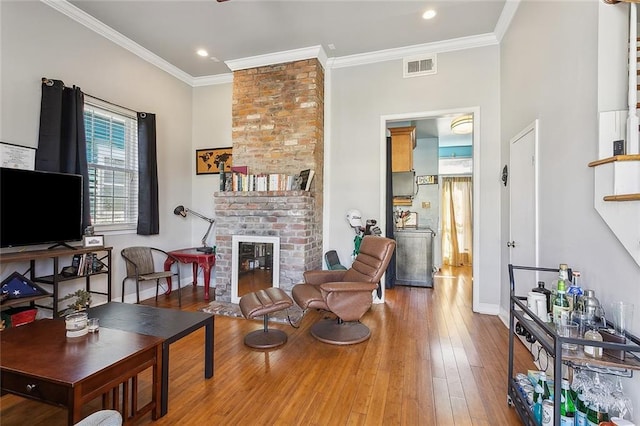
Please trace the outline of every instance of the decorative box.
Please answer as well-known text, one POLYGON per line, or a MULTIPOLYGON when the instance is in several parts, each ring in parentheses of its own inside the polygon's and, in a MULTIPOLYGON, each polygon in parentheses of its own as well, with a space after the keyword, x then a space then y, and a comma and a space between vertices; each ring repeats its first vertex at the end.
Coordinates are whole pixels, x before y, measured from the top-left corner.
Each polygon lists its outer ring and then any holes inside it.
POLYGON ((35 321, 37 309, 29 306, 25 306, 21 307, 12 307, 1 312, 1 317, 5 322, 5 327, 15 327, 35 321))

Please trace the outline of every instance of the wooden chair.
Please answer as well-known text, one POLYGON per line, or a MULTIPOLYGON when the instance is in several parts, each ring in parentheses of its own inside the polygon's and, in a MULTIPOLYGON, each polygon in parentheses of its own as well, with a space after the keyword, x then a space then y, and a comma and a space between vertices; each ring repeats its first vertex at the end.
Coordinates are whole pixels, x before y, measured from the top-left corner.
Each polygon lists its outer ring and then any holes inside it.
POLYGON ((136 287, 137 303, 140 304, 140 291, 139 289, 141 281, 156 281, 156 301, 158 297, 160 283, 160 279, 169 280, 174 274, 177 278, 179 305, 181 307, 180 277, 179 270, 179 261, 165 251, 154 247, 138 246, 125 248, 121 251, 121 255, 125 259, 126 267, 126 276, 123 280, 122 285, 122 302, 124 302, 125 286, 126 279, 135 279, 136 287), (156 257, 170 257, 174 259, 176 267, 176 272, 160 270, 156 272, 154 253, 156 257))

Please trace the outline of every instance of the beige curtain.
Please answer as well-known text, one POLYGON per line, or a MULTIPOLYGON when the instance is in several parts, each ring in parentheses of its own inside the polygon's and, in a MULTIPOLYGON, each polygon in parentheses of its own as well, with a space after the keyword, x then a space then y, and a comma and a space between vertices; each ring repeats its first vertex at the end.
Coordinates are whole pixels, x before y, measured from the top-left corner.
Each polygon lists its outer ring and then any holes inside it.
POLYGON ((471 177, 442 177, 443 188, 442 195, 442 213, 442 246, 443 264, 454 266, 471 266, 473 261, 472 244, 473 239, 472 216, 472 184, 471 177))

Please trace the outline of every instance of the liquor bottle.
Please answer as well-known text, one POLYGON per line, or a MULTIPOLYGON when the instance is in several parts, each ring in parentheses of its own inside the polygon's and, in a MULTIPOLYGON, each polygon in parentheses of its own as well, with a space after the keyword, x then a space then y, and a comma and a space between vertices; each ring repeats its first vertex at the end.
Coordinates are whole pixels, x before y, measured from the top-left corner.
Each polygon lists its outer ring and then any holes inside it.
POLYGON ((566 296, 566 282, 568 278, 568 266, 565 264, 560 264, 556 295, 553 302, 553 322, 557 325, 561 323, 561 320, 564 316, 568 320, 570 312, 569 302, 566 296))
MULTIPOLYGON (((586 344, 583 346, 584 354, 590 357, 598 359, 603 357, 603 348, 599 346, 591 346, 586 344)), ((598 332, 596 328, 591 328, 586 331, 583 337, 586 340, 601 342, 603 341, 602 335, 598 332)))
POLYGON ((544 371, 540 373, 538 381, 534 389, 533 401, 538 401, 538 397, 541 397, 541 404, 545 400, 550 398, 550 390, 547 381, 546 373, 544 371))
POLYGON ((571 394, 569 381, 563 377, 561 387, 561 404, 560 408, 561 420, 561 426, 575 426, 575 418, 576 408, 571 394))
POLYGON ((567 296, 569 300, 570 306, 570 310, 574 311, 578 309, 577 302, 578 298, 583 295, 583 290, 579 283, 582 274, 578 271, 572 271, 573 278, 569 287, 567 290, 567 296))

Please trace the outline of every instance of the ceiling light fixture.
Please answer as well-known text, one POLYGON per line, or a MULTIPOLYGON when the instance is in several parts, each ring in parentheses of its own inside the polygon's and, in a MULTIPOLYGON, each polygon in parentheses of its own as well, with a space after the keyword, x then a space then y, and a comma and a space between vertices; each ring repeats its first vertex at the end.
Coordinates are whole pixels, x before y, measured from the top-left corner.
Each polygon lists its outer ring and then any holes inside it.
POLYGON ((199 49, 196 52, 199 56, 203 57, 207 57, 208 56, 208 52, 204 49, 199 49))
POLYGON ((437 14, 435 10, 431 9, 430 9, 426 11, 422 14, 423 19, 428 20, 434 18, 436 15, 437 14))
POLYGON ((473 130, 473 115, 465 115, 454 119, 451 123, 451 129, 452 133, 460 135, 465 134, 470 134, 473 130))

